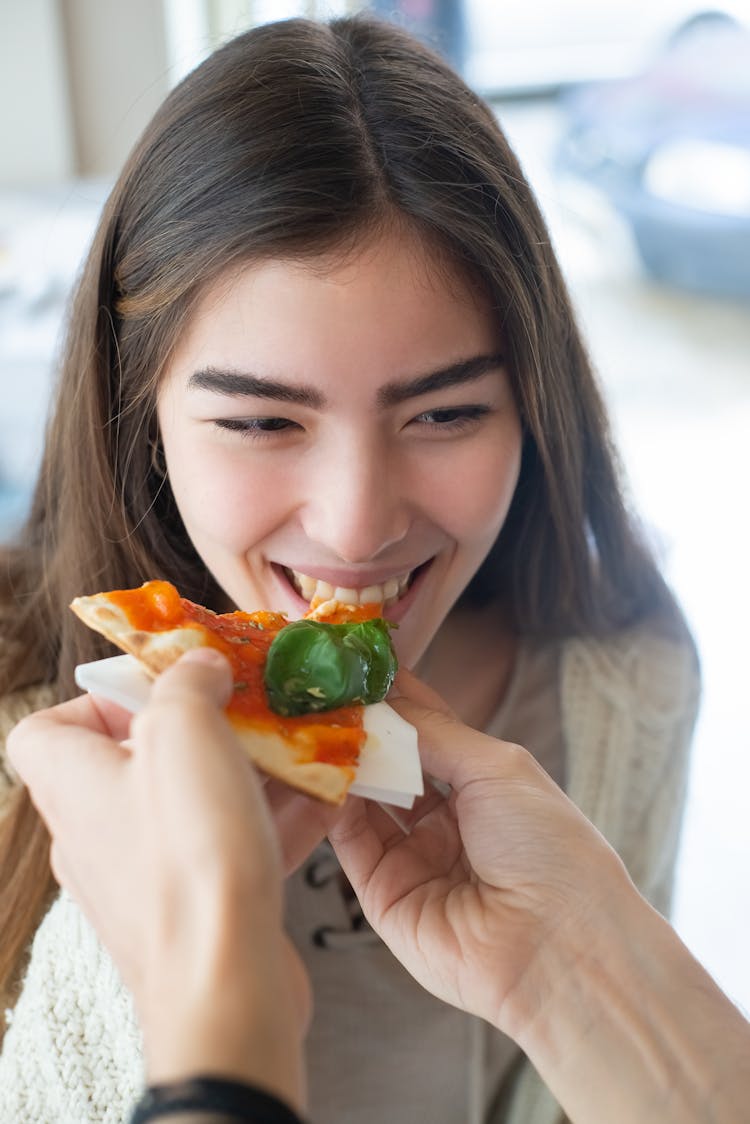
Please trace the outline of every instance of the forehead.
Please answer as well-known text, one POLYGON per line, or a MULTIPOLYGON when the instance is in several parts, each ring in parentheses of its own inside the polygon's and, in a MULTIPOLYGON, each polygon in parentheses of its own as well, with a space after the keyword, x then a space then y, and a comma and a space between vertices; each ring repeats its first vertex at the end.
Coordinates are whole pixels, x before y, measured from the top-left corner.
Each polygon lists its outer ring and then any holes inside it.
POLYGON ((413 232, 401 230, 380 234, 346 251, 302 259, 270 259, 245 265, 224 274, 202 294, 179 343, 169 369, 210 365, 258 367, 269 374, 305 377, 348 367, 355 358, 360 372, 370 366, 386 375, 413 374, 419 368, 497 348, 499 331, 487 296, 440 251, 413 232))

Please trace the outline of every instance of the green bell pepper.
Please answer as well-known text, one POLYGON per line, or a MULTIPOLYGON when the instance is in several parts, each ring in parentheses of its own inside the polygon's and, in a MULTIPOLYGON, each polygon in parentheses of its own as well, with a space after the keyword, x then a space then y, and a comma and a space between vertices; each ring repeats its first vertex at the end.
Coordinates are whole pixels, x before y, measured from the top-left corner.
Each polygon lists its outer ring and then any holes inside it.
POLYGON ((389 690, 398 667, 397 659, 391 643, 388 623, 381 618, 359 622, 335 624, 303 619, 291 623, 279 631, 270 646, 265 665, 264 680, 271 710, 286 717, 327 710, 350 705, 375 703, 383 699, 389 690))

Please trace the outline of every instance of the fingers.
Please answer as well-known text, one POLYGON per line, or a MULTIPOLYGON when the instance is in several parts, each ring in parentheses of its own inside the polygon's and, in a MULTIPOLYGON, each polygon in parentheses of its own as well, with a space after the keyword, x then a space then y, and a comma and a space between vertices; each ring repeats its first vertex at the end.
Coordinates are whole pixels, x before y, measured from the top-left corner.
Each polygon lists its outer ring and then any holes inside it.
POLYGON ((128 737, 132 716, 128 711, 112 703, 85 694, 66 702, 28 716, 12 730, 7 740, 7 754, 19 777, 29 789, 33 802, 49 826, 56 822, 59 803, 66 791, 72 791, 81 770, 85 773, 92 764, 106 770, 111 766, 111 757, 118 763, 126 753, 119 744, 128 737))
POLYGON ((395 825, 382 810, 364 799, 350 796, 347 801, 337 822, 329 832, 329 840, 347 877, 357 893, 366 887, 385 852, 384 837, 398 830, 395 825))
POLYGON ((398 672, 395 688, 388 697, 389 704, 418 730, 420 758, 425 772, 457 792, 470 783, 495 779, 525 778, 544 787, 554 784, 529 752, 520 746, 492 737, 465 725, 439 695, 409 672, 398 672))
POLYGON ((132 721, 132 736, 138 776, 150 790, 150 798, 177 831, 185 830, 197 845, 199 826, 205 843, 215 832, 225 839, 244 840, 243 847, 272 848, 268 812, 259 780, 228 721, 223 709, 233 690, 230 664, 219 652, 205 648, 189 652, 156 680, 148 706, 132 721))
POLYGON ((29 789, 32 800, 51 830, 55 830, 62 812, 69 801, 84 793, 92 774, 102 779, 96 783, 106 784, 130 753, 102 731, 101 716, 93 700, 83 697, 27 717, 12 730, 7 741, 7 753, 20 778, 29 789))
POLYGON ((465 725, 439 694, 409 671, 400 670, 388 698, 388 703, 407 721, 417 729, 419 737, 419 752, 424 771, 443 783, 455 788, 459 782, 463 755, 469 745, 474 753, 483 747, 479 739, 485 739, 484 749, 486 754, 490 755, 489 742, 494 741, 465 725))
POLYGON ((393 707, 403 718, 417 729, 418 734, 420 758, 425 772, 456 789, 472 780, 481 777, 487 770, 494 773, 498 763, 497 741, 464 725, 448 709, 439 709, 403 695, 392 702, 393 707))
POLYGON ((191 767, 202 773, 205 761, 216 754, 216 747, 222 747, 230 757, 244 757, 223 711, 232 691, 232 677, 229 663, 221 653, 208 647, 190 651, 157 678, 153 686, 148 704, 133 720, 130 730, 134 751, 166 759, 163 768, 184 770, 191 767))
MULTIPOLYGON (((131 733, 132 714, 115 704, 85 694, 59 705, 29 716, 16 726, 8 738, 7 751, 13 767, 29 789, 42 815, 51 810, 50 801, 62 778, 70 782, 79 770, 97 769, 112 755, 119 762, 125 752, 117 745, 131 733)), ((152 701, 160 705, 182 704, 189 697, 194 708, 196 701, 216 709, 225 703, 231 691, 231 674, 228 664, 219 653, 206 649, 190 653, 180 665, 170 669, 153 685, 152 701)))
POLYGON ((284 874, 288 877, 306 860, 315 848, 327 835, 341 814, 341 809, 328 805, 298 792, 281 782, 272 779, 264 786, 264 792, 272 817, 281 848, 284 874))
POLYGON ((428 709, 456 718, 455 713, 439 694, 418 678, 412 672, 402 668, 398 671, 392 688, 388 695, 387 700, 389 704, 395 705, 397 700, 403 699, 422 706, 428 709))
POLYGON ((85 694, 61 704, 32 714, 16 726, 8 738, 7 750, 12 764, 25 783, 29 783, 27 773, 35 771, 37 751, 41 752, 43 764, 47 763, 47 752, 52 738, 58 735, 88 733, 119 741, 127 737, 131 719, 130 713, 122 708, 85 694))
MULTIPOLYGON (((425 771, 454 791, 481 777, 497 773, 499 752, 503 744, 465 726, 439 695, 409 672, 402 670, 398 674, 387 701, 399 714, 417 728, 421 760, 425 771)), ((350 881, 360 887, 366 884, 385 854, 400 843, 421 822, 445 802, 445 793, 429 783, 425 795, 417 800, 411 810, 393 816, 371 803, 350 797, 341 815, 329 832, 329 838, 350 881)))
POLYGON ((118 742, 124 742, 129 736, 130 726, 132 719, 132 713, 111 701, 100 698, 95 695, 86 695, 81 697, 90 703, 93 712, 97 717, 100 724, 99 731, 118 742))

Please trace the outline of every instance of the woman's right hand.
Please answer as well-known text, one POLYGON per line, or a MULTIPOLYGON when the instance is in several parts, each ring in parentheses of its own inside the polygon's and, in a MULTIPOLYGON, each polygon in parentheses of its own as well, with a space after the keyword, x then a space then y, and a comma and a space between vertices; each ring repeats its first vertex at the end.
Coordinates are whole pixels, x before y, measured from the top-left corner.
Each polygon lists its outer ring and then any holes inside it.
POLYGON ((517 1038, 524 1020, 533 1017, 533 1000, 549 946, 565 947, 564 936, 569 933, 573 951, 597 932, 613 892, 622 886, 627 896, 635 891, 618 856, 524 748, 496 740, 463 725, 436 695, 407 672, 398 675, 399 696, 388 700, 418 730, 421 760, 427 773, 452 787, 447 799, 434 789, 406 817, 407 835, 375 804, 351 798, 329 837, 372 926, 415 978, 437 997, 486 1019, 517 1038))

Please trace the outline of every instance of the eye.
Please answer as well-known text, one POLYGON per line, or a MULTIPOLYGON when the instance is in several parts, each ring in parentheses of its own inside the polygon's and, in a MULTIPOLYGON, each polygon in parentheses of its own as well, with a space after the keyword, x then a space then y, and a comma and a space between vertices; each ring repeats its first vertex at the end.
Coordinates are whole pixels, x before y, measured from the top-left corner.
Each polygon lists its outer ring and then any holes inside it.
POLYGON ((244 437, 259 439, 270 437, 275 434, 290 430, 297 430, 301 428, 296 422, 286 418, 274 416, 267 417, 239 418, 230 418, 216 419, 214 423, 219 429, 238 433, 244 437))
POLYGON ((471 429, 477 425, 479 421, 491 413, 490 406, 476 404, 468 406, 445 407, 423 412, 415 417, 411 423, 443 433, 456 433, 471 429))

